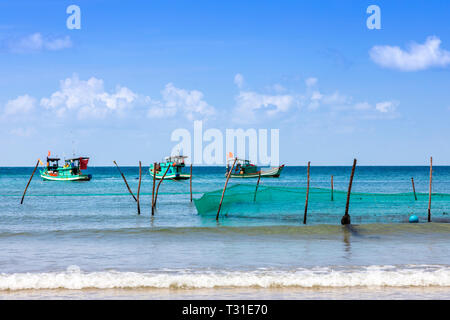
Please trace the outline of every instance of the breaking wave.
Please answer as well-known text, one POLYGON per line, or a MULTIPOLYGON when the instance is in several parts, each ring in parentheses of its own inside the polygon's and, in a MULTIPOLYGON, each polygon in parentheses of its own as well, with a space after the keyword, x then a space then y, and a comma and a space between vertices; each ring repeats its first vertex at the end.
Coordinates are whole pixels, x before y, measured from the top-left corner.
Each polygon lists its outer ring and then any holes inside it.
POLYGON ((310 288, 377 287, 450 287, 450 266, 444 265, 406 265, 402 266, 333 267, 300 268, 291 270, 258 269, 251 271, 233 271, 211 270, 202 271, 194 270, 163 270, 144 272, 103 271, 99 272, 82 272, 78 266, 71 266, 65 271, 61 272, 0 274, 0 290, 57 289, 71 289, 75 290, 88 289, 108 289, 159 288, 172 289, 233 288, 283 288, 287 287, 310 288))

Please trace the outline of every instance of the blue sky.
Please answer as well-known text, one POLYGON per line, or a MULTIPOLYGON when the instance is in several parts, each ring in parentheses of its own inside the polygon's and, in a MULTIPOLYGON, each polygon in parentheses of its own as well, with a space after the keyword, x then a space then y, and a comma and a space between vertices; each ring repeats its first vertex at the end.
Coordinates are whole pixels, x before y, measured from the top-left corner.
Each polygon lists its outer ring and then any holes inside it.
POLYGON ((435 164, 449 165, 450 109, 450 24, 448 20, 450 3, 440 1, 103 1, 0 1, 0 147, 2 151, 0 165, 32 165, 38 157, 45 157, 48 149, 61 156, 70 156, 73 151, 90 156, 92 165, 111 165, 113 159, 124 165, 135 165, 140 160, 147 164, 167 156, 176 143, 170 140, 171 132, 179 127, 193 131, 193 120, 203 120, 206 128, 280 129, 280 161, 289 165, 303 165, 309 161, 314 165, 350 165, 355 156, 361 165, 426 165, 431 154, 435 164), (68 30, 66 8, 73 3, 81 8, 81 30, 68 30), (368 5, 377 4, 381 10, 381 30, 369 30, 366 25, 368 5))

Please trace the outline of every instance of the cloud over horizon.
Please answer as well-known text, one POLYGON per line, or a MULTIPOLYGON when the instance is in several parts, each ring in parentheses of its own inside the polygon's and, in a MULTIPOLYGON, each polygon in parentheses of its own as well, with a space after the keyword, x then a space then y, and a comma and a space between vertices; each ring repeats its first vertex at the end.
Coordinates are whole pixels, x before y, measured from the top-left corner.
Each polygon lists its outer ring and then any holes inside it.
POLYGON ((45 97, 40 100, 40 105, 48 110, 50 110, 60 117, 64 116, 67 112, 74 111, 79 119, 83 119, 88 117, 103 118, 109 113, 115 112, 119 113, 125 109, 130 108, 137 98, 136 94, 126 87, 117 86, 114 92, 108 93, 104 88, 104 84, 103 80, 92 77, 87 80, 80 80, 76 74, 70 78, 60 81, 60 89, 56 91, 49 97, 45 97))
POLYGON ((15 99, 9 100, 6 104, 4 110, 4 115, 7 116, 19 114, 23 114, 28 113, 34 109, 36 104, 36 99, 32 97, 27 94, 21 96, 19 96, 15 99))
POLYGON ((205 119, 216 114, 215 108, 207 103, 204 99, 204 94, 197 90, 188 90, 175 87, 172 83, 168 83, 161 92, 162 100, 158 101, 153 100, 149 97, 146 99, 152 103, 147 115, 151 118, 157 118, 172 117, 178 114, 185 116, 188 120, 205 119))
POLYGON ((351 96, 345 95, 336 90, 331 93, 325 93, 320 91, 318 87, 318 79, 313 77, 307 78, 305 81, 306 90, 303 92, 294 92, 279 94, 262 93, 250 90, 242 90, 240 85, 245 80, 241 74, 237 74, 235 78, 239 75, 239 81, 234 82, 240 90, 237 96, 235 97, 236 103, 233 113, 237 115, 232 119, 238 123, 249 123, 265 119, 272 119, 276 117, 294 118, 301 110, 308 113, 329 114, 345 114, 364 119, 392 119, 399 115, 395 111, 399 103, 395 101, 383 101, 372 104, 365 102, 354 102, 351 96))
POLYGON ((259 124, 265 121, 302 121, 312 116, 319 122, 329 117, 344 119, 388 120, 398 117, 397 109, 399 102, 389 99, 382 99, 371 103, 367 101, 356 101, 350 96, 337 91, 325 92, 320 90, 317 78, 305 78, 305 91, 289 90, 278 84, 264 87, 261 91, 241 88, 245 78, 240 73, 235 84, 239 90, 235 98, 235 105, 224 109, 217 109, 205 100, 203 92, 196 90, 189 90, 177 87, 171 82, 167 83, 160 92, 160 97, 154 98, 144 94, 135 92, 126 86, 117 85, 112 89, 106 88, 103 80, 93 77, 83 80, 75 74, 60 81, 59 88, 49 95, 38 99, 27 94, 21 95, 14 99, 8 100, 0 112, 3 120, 11 119, 20 120, 27 114, 35 116, 33 120, 39 123, 40 119, 81 120, 89 120, 93 123, 104 120, 113 120, 117 123, 133 125, 134 121, 153 119, 158 122, 162 119, 189 120, 219 120, 220 125, 247 124, 259 124), (220 119, 229 119, 229 124, 220 119))
POLYGON ((165 118, 178 117, 190 120, 200 119, 205 120, 217 114, 215 108, 204 100, 204 94, 197 90, 188 90, 175 87, 172 83, 168 83, 161 92, 161 100, 154 99, 149 96, 134 92, 127 87, 118 85, 112 90, 107 90, 102 79, 91 77, 86 80, 80 79, 76 73, 72 76, 60 81, 59 88, 48 96, 39 100, 27 94, 19 96, 6 102, 1 113, 4 117, 29 114, 38 106, 41 107, 42 115, 49 114, 60 119, 68 117, 80 120, 85 119, 103 119, 108 116, 114 115, 120 118, 131 114, 130 111, 134 110, 134 114, 141 118, 165 118))

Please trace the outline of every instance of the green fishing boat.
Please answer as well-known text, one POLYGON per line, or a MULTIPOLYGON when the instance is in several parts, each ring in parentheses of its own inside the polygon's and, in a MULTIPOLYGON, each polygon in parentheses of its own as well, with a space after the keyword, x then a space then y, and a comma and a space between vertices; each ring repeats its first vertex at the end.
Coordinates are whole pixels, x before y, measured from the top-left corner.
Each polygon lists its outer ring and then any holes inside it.
POLYGON ((87 169, 88 157, 83 157, 68 159, 65 160, 64 166, 60 167, 59 164, 60 158, 53 158, 47 157, 47 164, 45 168, 41 170, 40 175, 44 181, 89 181, 92 177, 92 175, 83 173, 82 170, 87 169))
MULTIPOLYGON (((257 165, 251 164, 250 160, 237 159, 234 169, 231 173, 230 178, 249 178, 268 177, 273 177, 277 178, 280 176, 281 172, 285 165, 283 165, 276 167, 270 168, 266 170, 259 169, 257 165)), ((234 159, 229 159, 227 163, 227 169, 225 175, 227 176, 232 166, 234 159)))
POLYGON ((184 172, 186 171, 185 166, 185 159, 188 157, 179 155, 175 156, 166 157, 164 162, 156 163, 156 166, 153 164, 150 165, 149 172, 152 177, 155 176, 156 179, 161 180, 164 175, 164 181, 165 179, 178 180, 186 180, 191 178, 191 174, 188 172, 184 172))

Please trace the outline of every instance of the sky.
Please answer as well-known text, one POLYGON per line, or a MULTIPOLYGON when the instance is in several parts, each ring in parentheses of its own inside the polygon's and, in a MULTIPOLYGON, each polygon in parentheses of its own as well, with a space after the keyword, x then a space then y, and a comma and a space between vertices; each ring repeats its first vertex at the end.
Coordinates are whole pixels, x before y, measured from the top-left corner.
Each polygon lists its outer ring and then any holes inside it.
POLYGON ((177 142, 171 140, 172 131, 182 128, 193 133, 194 121, 202 121, 204 130, 217 129, 225 134, 226 129, 279 129, 279 162, 291 165, 351 165, 354 157, 362 165, 428 165, 430 155, 435 165, 450 165, 450 21, 450 2, 446 1, 172 1, 81 1, 16 1, 0 1, 0 166, 31 166, 49 150, 55 155, 68 158, 74 153, 91 157, 90 165, 113 165, 113 159, 121 165, 136 165, 141 160, 145 166, 170 154, 177 142), (76 4, 80 9, 80 29, 68 29, 66 8, 76 4), (367 21, 375 13, 366 9, 375 4, 380 10, 380 29, 368 29, 367 21))

